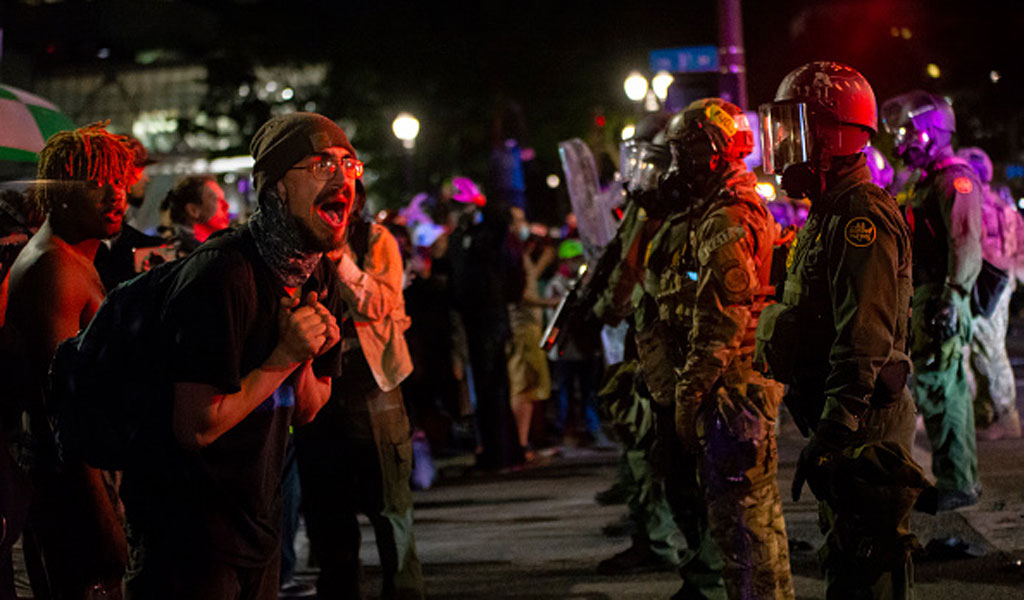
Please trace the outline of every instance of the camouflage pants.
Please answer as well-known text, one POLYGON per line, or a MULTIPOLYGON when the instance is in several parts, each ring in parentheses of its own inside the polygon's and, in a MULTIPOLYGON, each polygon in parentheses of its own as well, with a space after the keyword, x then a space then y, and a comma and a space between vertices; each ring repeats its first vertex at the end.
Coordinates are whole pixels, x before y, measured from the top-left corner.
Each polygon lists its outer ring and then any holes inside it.
POLYGON ((664 471, 666 490, 673 516, 686 541, 686 550, 681 556, 679 571, 687 598, 711 600, 725 600, 727 596, 722 577, 723 563, 722 554, 712 536, 708 516, 708 504, 699 480, 699 458, 684 448, 675 431, 674 408, 655 404, 655 424, 657 431, 656 462, 664 471))
POLYGON ((763 384, 745 383, 734 386, 718 386, 700 409, 698 430, 704 451, 701 469, 702 483, 706 493, 711 531, 724 559, 723 577, 729 598, 735 600, 794 599, 790 568, 788 542, 777 480, 777 454, 775 427, 781 395, 781 385, 763 380, 763 384))
POLYGON ((664 477, 654 463, 652 451, 655 441, 654 416, 646 389, 634 385, 637 372, 637 361, 629 361, 608 369, 604 385, 599 395, 601 408, 609 418, 618 437, 623 445, 623 481, 632 489, 627 504, 630 518, 637 526, 636 538, 647 542, 650 549, 669 562, 677 562, 686 544, 673 518, 666 494, 664 477))
POLYGON ((1007 287, 999 300, 996 310, 989 318, 979 317, 975 319, 972 339, 970 345, 970 354, 968 376, 974 402, 975 423, 977 427, 986 427, 997 421, 1011 420, 1017 411, 1016 402, 1016 385, 1012 368, 1007 354, 1006 343, 1010 299, 1014 290, 1013 279, 1007 287))
POLYGON ((934 309, 933 301, 942 292, 922 286, 915 290, 912 307, 911 332, 911 356, 914 362, 914 399, 923 418, 933 453, 933 472, 938 488, 971 491, 979 482, 973 405, 968 388, 963 352, 970 339, 972 323, 968 302, 964 299, 958 307, 961 317, 960 331, 950 339, 940 343, 929 336, 927 323, 934 309))

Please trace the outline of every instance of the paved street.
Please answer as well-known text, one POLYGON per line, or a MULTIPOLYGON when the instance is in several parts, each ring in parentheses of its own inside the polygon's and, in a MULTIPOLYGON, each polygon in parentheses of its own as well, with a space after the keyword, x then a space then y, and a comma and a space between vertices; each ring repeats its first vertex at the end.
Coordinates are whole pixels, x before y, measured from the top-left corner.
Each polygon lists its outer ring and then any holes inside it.
MULTIPOLYGON (((601 507, 593 501, 594 494, 612 484, 616 470, 616 452, 568 448, 546 465, 503 476, 474 475, 465 470, 469 459, 445 461, 441 481, 431 490, 416 493, 416 537, 431 599, 656 599, 669 597, 680 585, 672 572, 614 577, 595 574, 597 562, 628 546, 628 538, 613 539, 602 536, 600 528, 624 514, 623 506, 601 507)), ((982 558, 946 561, 917 561, 917 599, 952 599, 1019 600, 1024 598, 1024 569, 1007 569, 1013 559, 1024 558, 1024 440, 978 442, 985 494, 978 505, 936 517, 914 514, 913 527, 923 544, 936 535, 956 535, 987 552, 982 558)), ((822 540, 816 528, 816 508, 807 489, 803 501, 784 503, 790 540, 797 545, 791 559, 798 599, 824 598, 814 551, 822 540)), ((787 497, 802 440, 794 428, 784 426, 780 440, 780 486, 787 497)), ((372 530, 364 522, 363 555, 371 592, 380 584, 372 530)), ((304 567, 308 553, 303 535, 299 533, 300 579, 312 580, 314 573, 304 567)), ((919 431, 915 452, 917 460, 928 467, 927 442, 919 431)), ((1017 359, 1018 382, 1024 380, 1024 360, 1017 359)), ((1024 343, 1020 345, 1013 354, 1024 357, 1024 343)), ((1024 397, 1024 385, 1017 396, 1024 397)))

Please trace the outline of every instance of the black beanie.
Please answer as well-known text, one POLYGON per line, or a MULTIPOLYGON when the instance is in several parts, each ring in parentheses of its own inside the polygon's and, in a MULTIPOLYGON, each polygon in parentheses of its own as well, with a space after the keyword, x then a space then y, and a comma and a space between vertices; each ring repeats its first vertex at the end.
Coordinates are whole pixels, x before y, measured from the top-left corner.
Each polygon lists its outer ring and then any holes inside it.
POLYGON ((356 153, 343 130, 327 117, 314 113, 299 112, 274 117, 262 125, 253 137, 250 146, 250 151, 255 160, 253 175, 256 190, 258 195, 265 185, 275 183, 284 176, 285 172, 305 157, 322 151, 333 146, 346 148, 355 158, 356 153))

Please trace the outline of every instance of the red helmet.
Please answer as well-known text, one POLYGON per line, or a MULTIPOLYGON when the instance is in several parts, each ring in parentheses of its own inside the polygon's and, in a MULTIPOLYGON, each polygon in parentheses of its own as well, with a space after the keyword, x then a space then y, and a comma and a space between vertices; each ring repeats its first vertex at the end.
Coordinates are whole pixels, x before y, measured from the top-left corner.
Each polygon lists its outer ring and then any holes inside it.
POLYGON ((806 64, 790 72, 779 85, 774 102, 760 106, 765 170, 771 173, 781 173, 789 166, 801 163, 813 163, 815 167, 827 167, 832 156, 850 155, 860 152, 877 130, 878 122, 875 95, 868 81, 854 68, 835 62, 821 61, 806 64))

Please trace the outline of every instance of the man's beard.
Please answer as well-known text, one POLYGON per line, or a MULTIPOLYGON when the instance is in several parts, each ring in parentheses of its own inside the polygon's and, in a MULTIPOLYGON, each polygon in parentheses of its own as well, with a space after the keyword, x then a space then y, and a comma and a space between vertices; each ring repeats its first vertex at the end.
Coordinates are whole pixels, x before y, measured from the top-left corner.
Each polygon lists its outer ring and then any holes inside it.
MULTIPOLYGON (((332 236, 320 236, 304 221, 293 215, 289 215, 293 227, 298 234, 302 244, 304 252, 328 252, 343 246, 345 237, 344 233, 347 228, 352 206, 352 201, 347 199, 342 234, 337 240, 332 236)), ((318 206, 337 195, 341 188, 337 186, 331 186, 321 190, 314 202, 314 208, 318 206)))
POLYGON ((344 235, 337 241, 331 237, 322 237, 317 235, 306 222, 293 215, 289 215, 293 229, 297 232, 300 242, 302 246, 301 251, 307 253, 322 253, 337 249, 344 244, 344 235))

